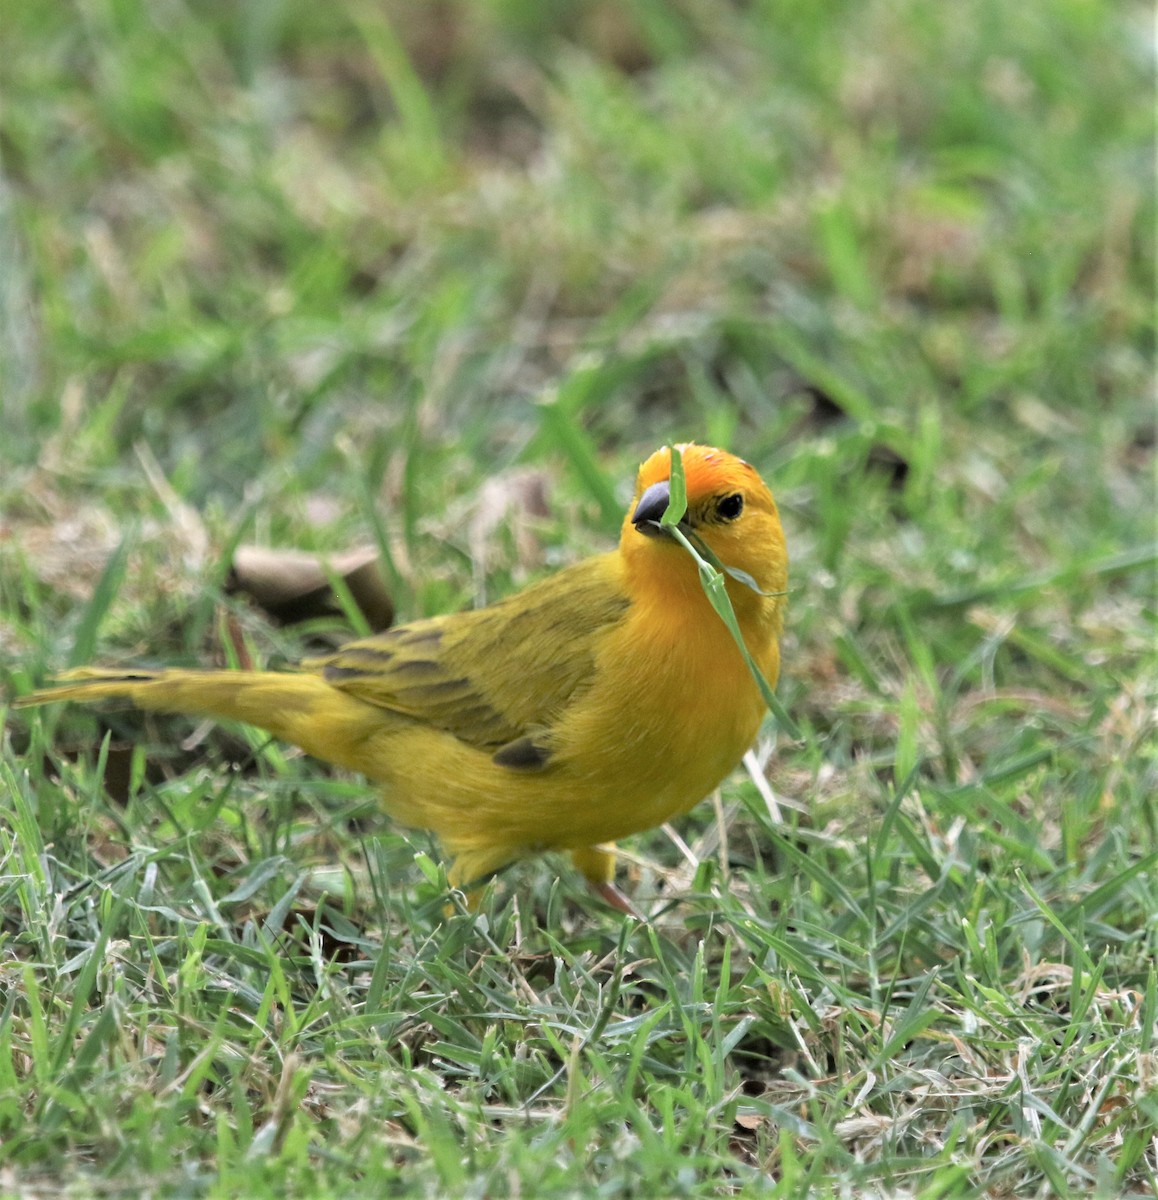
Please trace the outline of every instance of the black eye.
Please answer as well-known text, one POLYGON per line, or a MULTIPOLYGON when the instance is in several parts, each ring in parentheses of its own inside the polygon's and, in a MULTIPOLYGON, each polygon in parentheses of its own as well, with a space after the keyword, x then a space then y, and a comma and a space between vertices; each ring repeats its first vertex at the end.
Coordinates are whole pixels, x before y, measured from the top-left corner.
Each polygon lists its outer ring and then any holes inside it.
POLYGON ((717 502, 716 511, 720 518, 728 521, 735 520, 742 512, 744 503, 743 496, 738 492, 724 497, 717 502))

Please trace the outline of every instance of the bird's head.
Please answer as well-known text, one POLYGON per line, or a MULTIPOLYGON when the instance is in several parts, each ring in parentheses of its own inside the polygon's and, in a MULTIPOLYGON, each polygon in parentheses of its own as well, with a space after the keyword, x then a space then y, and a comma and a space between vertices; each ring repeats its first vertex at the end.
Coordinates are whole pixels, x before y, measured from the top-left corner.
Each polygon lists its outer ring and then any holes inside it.
MULTIPOLYGON (((728 592, 738 610, 750 608, 754 602, 784 593, 787 581, 787 554, 778 512, 770 490, 752 466, 726 451, 696 444, 678 445, 685 475, 687 509, 678 526, 695 545, 697 537, 714 553, 723 565, 749 577, 755 587, 750 587, 737 576, 728 577, 728 592)), ((666 446, 653 453, 639 468, 634 499, 624 521, 620 546, 630 568, 698 584, 696 566, 690 554, 659 522, 670 502, 671 452, 666 446)), ((779 611, 783 602, 777 600, 774 607, 779 611)))

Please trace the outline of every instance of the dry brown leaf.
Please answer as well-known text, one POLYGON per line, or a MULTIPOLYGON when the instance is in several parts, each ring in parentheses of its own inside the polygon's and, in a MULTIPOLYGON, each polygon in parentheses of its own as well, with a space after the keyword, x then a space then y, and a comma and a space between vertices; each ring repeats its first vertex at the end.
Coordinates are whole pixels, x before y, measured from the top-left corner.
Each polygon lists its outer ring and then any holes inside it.
POLYGON ((226 591, 246 593, 272 617, 284 623, 292 623, 324 615, 340 614, 341 609, 328 582, 332 574, 342 579, 371 629, 378 631, 388 628, 393 621, 394 607, 380 570, 378 551, 372 546, 324 557, 300 551, 241 545, 235 553, 226 585, 226 591))

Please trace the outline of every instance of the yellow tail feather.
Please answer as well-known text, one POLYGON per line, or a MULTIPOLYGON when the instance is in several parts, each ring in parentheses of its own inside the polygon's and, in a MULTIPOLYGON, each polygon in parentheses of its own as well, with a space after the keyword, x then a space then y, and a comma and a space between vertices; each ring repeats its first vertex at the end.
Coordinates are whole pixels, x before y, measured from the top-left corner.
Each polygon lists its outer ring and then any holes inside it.
POLYGON ((320 758, 373 777, 377 774, 366 740, 389 719, 382 710, 334 689, 319 676, 305 673, 167 669, 120 671, 84 667, 61 675, 56 685, 17 699, 15 707, 28 707, 63 701, 90 702, 123 699, 142 709, 238 721, 255 726, 320 758))

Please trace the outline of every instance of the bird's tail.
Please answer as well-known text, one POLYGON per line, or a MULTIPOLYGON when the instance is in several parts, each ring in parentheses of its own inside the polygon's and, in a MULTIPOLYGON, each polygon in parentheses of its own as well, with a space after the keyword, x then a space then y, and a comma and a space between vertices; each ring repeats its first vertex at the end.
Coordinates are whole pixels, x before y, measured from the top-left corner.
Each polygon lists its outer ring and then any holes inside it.
POLYGON ((317 757, 374 777, 370 738, 390 720, 383 711, 331 687, 319 676, 306 673, 249 671, 168 669, 120 671, 84 667, 61 675, 53 686, 16 699, 13 707, 22 708, 64 701, 89 702, 126 699, 141 709, 238 721, 259 727, 317 757))

